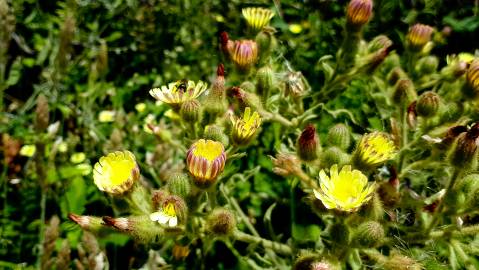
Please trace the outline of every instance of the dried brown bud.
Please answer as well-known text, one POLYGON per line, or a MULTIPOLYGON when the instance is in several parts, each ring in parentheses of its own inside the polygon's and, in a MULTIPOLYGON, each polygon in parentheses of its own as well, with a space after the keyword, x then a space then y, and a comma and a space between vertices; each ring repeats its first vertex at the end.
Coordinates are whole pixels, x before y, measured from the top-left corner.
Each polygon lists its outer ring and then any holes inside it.
POLYGON ((236 220, 233 213, 226 209, 219 208, 214 210, 209 216, 207 222, 208 231, 218 236, 223 236, 230 235, 236 228, 236 220))
POLYGON ((279 175, 284 176, 296 175, 297 173, 301 171, 300 162, 296 156, 291 154, 283 153, 278 153, 276 157, 271 157, 273 162, 273 172, 279 175))

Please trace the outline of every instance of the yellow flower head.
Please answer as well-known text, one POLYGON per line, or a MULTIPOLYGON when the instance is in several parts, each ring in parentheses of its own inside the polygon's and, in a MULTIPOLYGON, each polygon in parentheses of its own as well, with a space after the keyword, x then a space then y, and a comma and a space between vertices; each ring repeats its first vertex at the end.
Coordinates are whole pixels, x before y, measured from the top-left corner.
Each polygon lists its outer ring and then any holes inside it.
POLYGON ((113 122, 115 120, 116 112, 111 110, 105 110, 100 112, 98 117, 99 121, 104 123, 109 122, 113 122))
POLYGON ((131 188, 135 182, 139 179, 140 173, 134 155, 128 151, 116 151, 118 152, 110 153, 106 156, 101 157, 99 161, 94 166, 94 170, 93 174, 94 182, 101 191, 116 195, 123 193, 131 188))
POLYGON ((200 139, 191 146, 187 153, 187 167, 190 173, 193 175, 195 184, 200 187, 209 187, 214 183, 218 175, 223 171, 226 160, 226 155, 223 144, 219 142, 210 140, 200 139))
POLYGON ((260 115, 256 112, 252 113, 250 107, 246 107, 242 118, 237 118, 232 115, 231 119, 233 126, 232 134, 232 138, 235 143, 239 145, 244 145, 248 144, 256 133, 259 128, 261 124, 261 119, 260 115))
POLYGON ((320 182, 320 190, 313 190, 314 194, 317 199, 321 200, 325 207, 329 209, 335 209, 348 212, 356 211, 359 207, 368 201, 371 197, 375 188, 375 184, 368 184, 368 179, 360 170, 351 170, 351 166, 347 165, 343 167, 339 173, 338 168, 336 164, 330 168, 330 174, 329 178, 323 169, 319 174, 320 182))
POLYGON ((269 21, 273 18, 274 14, 271 10, 263 8, 249 7, 250 8, 246 8, 242 9, 242 13, 247 22, 247 23, 253 30, 258 31, 260 30, 269 23, 269 21))
POLYGON ((179 108, 179 105, 189 100, 195 99, 201 95, 207 88, 207 84, 202 81, 195 82, 190 80, 178 80, 180 81, 173 82, 166 85, 161 86, 161 88, 154 88, 149 91, 150 95, 156 99, 165 103, 175 106, 179 108))
POLYGON ((36 146, 34 145, 23 145, 20 150, 19 152, 21 156, 30 157, 31 157, 35 154, 36 150, 36 146))
POLYGON ((394 158, 396 152, 396 148, 392 140, 388 136, 387 134, 380 132, 374 132, 365 135, 362 137, 353 155, 353 160, 356 166, 360 168, 368 169, 379 165, 390 159, 394 158))

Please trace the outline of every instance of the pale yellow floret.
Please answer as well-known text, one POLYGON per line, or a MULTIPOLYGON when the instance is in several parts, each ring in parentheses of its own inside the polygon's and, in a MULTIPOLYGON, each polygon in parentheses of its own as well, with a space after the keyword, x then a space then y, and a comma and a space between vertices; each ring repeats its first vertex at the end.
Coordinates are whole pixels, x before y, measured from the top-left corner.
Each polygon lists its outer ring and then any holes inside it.
POLYGON ((209 161, 213 161, 221 155, 224 150, 224 148, 222 144, 214 141, 201 139, 195 143, 195 147, 193 151, 193 155, 196 156, 202 157, 208 160, 209 161))

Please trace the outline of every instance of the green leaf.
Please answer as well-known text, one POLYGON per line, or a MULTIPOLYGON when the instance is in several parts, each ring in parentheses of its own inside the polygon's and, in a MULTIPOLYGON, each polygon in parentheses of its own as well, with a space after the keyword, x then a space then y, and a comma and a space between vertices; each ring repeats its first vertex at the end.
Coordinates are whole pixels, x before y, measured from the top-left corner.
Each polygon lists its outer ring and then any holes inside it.
POLYGON ((294 224, 293 229, 292 235, 294 239, 300 242, 305 242, 309 241, 316 242, 320 236, 321 230, 319 226, 314 224, 306 225, 294 224))
POLYGON ((17 58, 13 63, 10 69, 10 70, 6 83, 9 87, 10 86, 17 84, 17 83, 21 77, 22 63, 20 58, 17 58))
POLYGON ((71 182, 66 191, 60 202, 60 206, 62 211, 62 216, 67 217, 68 213, 72 212, 78 214, 82 214, 84 211, 84 207, 86 203, 86 192, 87 188, 84 179, 81 177, 75 177, 71 182))

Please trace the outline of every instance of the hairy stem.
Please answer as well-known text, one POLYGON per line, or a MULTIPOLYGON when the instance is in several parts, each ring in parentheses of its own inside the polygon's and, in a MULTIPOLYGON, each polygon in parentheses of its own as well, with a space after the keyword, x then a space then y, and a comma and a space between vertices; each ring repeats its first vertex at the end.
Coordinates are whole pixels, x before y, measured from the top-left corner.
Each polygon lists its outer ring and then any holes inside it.
POLYGON ((264 247, 262 248, 273 250, 278 253, 284 255, 291 255, 293 254, 293 250, 287 245, 276 242, 269 240, 256 236, 244 233, 240 231, 236 231, 234 234, 234 238, 239 241, 240 241, 253 244, 258 244, 262 246, 264 247))

